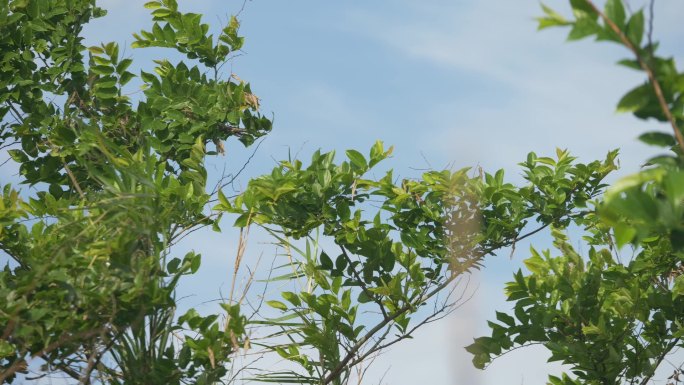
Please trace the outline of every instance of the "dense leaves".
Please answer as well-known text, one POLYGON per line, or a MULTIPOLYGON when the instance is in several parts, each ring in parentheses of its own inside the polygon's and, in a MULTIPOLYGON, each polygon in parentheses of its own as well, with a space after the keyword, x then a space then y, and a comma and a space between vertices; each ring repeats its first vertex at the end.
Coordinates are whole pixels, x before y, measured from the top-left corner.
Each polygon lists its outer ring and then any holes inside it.
POLYGON ((42 361, 44 372, 60 371, 83 384, 95 376, 111 384, 139 382, 148 384, 213 383, 226 375, 226 361, 241 346, 245 333, 245 321, 237 305, 225 304, 226 323, 217 316, 202 317, 193 310, 175 320, 175 289, 182 276, 198 271, 200 256, 193 253, 176 259, 169 248, 182 234, 215 221, 208 214, 207 174, 204 163, 210 141, 223 153, 223 140, 237 136, 246 146, 270 130, 270 122, 258 114, 258 98, 251 93, 248 83, 233 78, 221 79, 219 68, 243 42, 237 34, 238 22, 234 18, 214 43, 198 15, 181 13, 174 0, 146 4, 153 10, 153 31, 136 40, 134 47, 165 46, 184 54, 198 64, 172 63, 161 57, 151 71, 140 72, 145 97, 132 101, 124 90, 136 75, 129 71, 133 59, 121 56, 117 43, 83 47, 82 27, 92 19, 106 14, 90 0, 57 1, 7 0, 0 3, 0 143, 18 166, 21 183, 38 189, 34 195, 20 192, 15 185, 3 184, 0 205, 0 249, 7 264, 0 273, 0 297, 5 298, 0 309, 0 381, 9 383, 37 361, 42 361))
POLYGON ((570 26, 570 40, 591 36, 625 45, 635 57, 620 64, 646 72, 649 81, 629 92, 619 103, 618 110, 670 123, 674 132, 646 132, 640 140, 673 151, 650 160, 645 170, 614 185, 601 200, 606 175, 615 169, 615 150, 603 160, 582 164, 561 149, 552 158, 531 153, 521 165, 525 181, 520 187, 506 181, 502 170, 492 173, 470 169, 430 171, 416 178, 397 178, 391 171, 374 178, 375 167, 392 155, 379 141, 366 154, 350 149, 339 162, 333 152, 316 152, 307 166, 295 158, 280 162, 270 174, 253 179, 243 193, 231 200, 219 189, 215 197, 208 193, 205 158, 225 151, 223 142, 234 136, 247 146, 271 130, 271 122, 258 113, 259 99, 237 75, 223 75, 221 68, 243 44, 235 17, 214 37, 200 15, 181 12, 175 0, 152 1, 143 5, 152 13, 152 27, 135 35, 134 48, 163 47, 185 58, 178 63, 161 57, 135 75, 132 58, 121 56, 117 43, 83 47, 82 25, 106 13, 91 0, 0 0, 0 148, 6 148, 18 170, 21 185, 33 187, 34 194, 4 182, 0 189, 0 249, 7 262, 0 277, 0 371, 1 382, 18 382, 32 365, 42 374, 60 372, 80 383, 211 384, 231 381, 229 370, 234 354, 255 345, 287 361, 289 367, 258 373, 256 380, 280 383, 344 384, 358 364, 453 309, 453 286, 471 270, 482 267, 484 258, 550 227, 560 256, 534 250, 526 263, 529 274, 518 272, 506 291, 515 305, 514 314, 498 313, 491 337, 481 337, 469 348, 480 368, 511 347, 542 342, 556 359, 572 366, 573 376, 550 377, 551 384, 647 382, 667 353, 680 344, 684 288, 682 277, 682 195, 682 78, 672 59, 655 56, 657 45, 649 40, 643 10, 630 14, 620 0, 608 0, 602 12, 587 0, 572 0, 573 20, 545 7, 539 27, 570 26), (235 224, 245 235, 255 225, 270 233, 283 259, 269 280, 287 287, 264 301, 270 309, 245 318, 233 297, 221 303, 222 314, 201 315, 195 309, 176 315, 175 288, 184 276, 197 272, 202 258, 193 252, 177 257, 171 246, 198 227, 213 225, 225 214, 235 214, 235 224), (588 253, 583 256, 571 246, 565 231, 572 224, 584 230, 588 253), (635 246, 635 257, 623 260, 617 250, 623 245, 635 246), (144 88, 139 100, 130 98, 127 88, 135 84, 144 88))
POLYGON ((451 283, 482 264, 483 258, 550 225, 561 226, 590 214, 585 202, 601 192, 603 178, 614 169, 615 152, 610 153, 604 162, 578 163, 566 152, 559 150, 556 158, 539 157, 532 153, 522 165, 528 184, 521 187, 505 182, 503 170, 493 174, 472 172, 468 169, 425 172, 420 179, 396 179, 390 170, 380 179, 368 178, 373 167, 391 153, 378 141, 366 156, 355 150, 346 151, 347 160, 335 164, 334 153, 315 153, 306 168, 299 160, 284 161, 269 174, 252 180, 245 192, 232 203, 224 199, 215 209, 238 213, 237 226, 259 225, 271 233, 283 249, 289 262, 281 268, 289 272, 272 279, 293 281, 293 289, 266 303, 281 312, 280 316, 259 322, 280 329, 265 346, 286 359, 298 364, 304 371, 265 374, 259 378, 269 382, 346 383, 354 366, 385 347, 410 336, 416 328, 450 310, 448 298, 451 283), (521 233, 531 222, 538 226, 528 234, 521 233), (436 309, 425 317, 424 306, 436 309), (435 300, 440 293, 448 299, 435 300))
MULTIPOLYGON (((584 234, 587 252, 581 254, 572 247, 562 227, 554 229, 556 256, 550 251, 531 250, 531 257, 524 261, 529 274, 518 271, 506 289, 508 300, 514 302, 514 314, 497 313, 497 322, 490 322, 491 336, 478 338, 468 349, 474 356, 475 366, 484 367, 494 358, 512 349, 530 344, 542 344, 551 351, 551 359, 570 365, 573 376, 549 377, 550 384, 645 384, 650 382, 672 353, 681 346, 682 326, 684 319, 684 282, 682 266, 684 259, 684 228, 682 151, 684 144, 682 139, 684 75, 676 69, 674 60, 656 55, 657 43, 650 41, 651 32, 645 29, 644 10, 639 10, 629 15, 622 0, 608 0, 603 11, 589 1, 570 1, 575 19, 569 20, 545 6, 545 16, 540 19, 540 28, 559 25, 571 27, 569 40, 591 36, 618 43, 630 51, 634 57, 619 63, 645 73, 649 81, 628 92, 618 103, 618 110, 632 113, 639 119, 652 119, 669 123, 672 132, 647 132, 638 137, 643 142, 669 150, 667 154, 651 158, 639 172, 619 180, 596 203, 597 213, 577 222, 584 234), (632 246, 631 254, 624 246, 632 246)), ((677 381, 681 369, 676 369, 670 380, 677 381)))

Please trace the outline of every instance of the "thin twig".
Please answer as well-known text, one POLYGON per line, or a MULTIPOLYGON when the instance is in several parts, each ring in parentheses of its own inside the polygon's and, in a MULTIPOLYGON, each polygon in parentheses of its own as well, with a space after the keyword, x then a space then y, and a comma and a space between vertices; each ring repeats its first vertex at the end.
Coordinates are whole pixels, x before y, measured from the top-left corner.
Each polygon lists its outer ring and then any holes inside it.
MULTIPOLYGON (((235 181, 246 168, 250 162, 256 154, 259 149, 265 138, 259 141, 250 155, 246 161, 242 165, 240 169, 234 174, 230 174, 230 179, 226 182, 223 181, 224 178, 221 178, 214 188, 211 195, 213 195, 222 189, 229 185, 232 185, 235 181)), ((212 203, 218 200, 218 198, 215 198, 211 200, 208 202, 212 203)))
MULTIPOLYGON (((72 340, 87 339, 99 335, 102 331, 102 329, 98 329, 79 333, 63 335, 38 353, 32 355, 32 357, 43 357, 50 352, 69 342, 74 341, 72 340)), ((0 373, 0 383, 3 383, 5 379, 13 375, 18 371, 22 370, 28 365, 24 359, 18 359, 7 369, 1 372, 0 373)), ((28 352, 24 352, 25 355, 28 352)))
POLYGON ((641 68, 647 75, 651 84, 659 104, 660 108, 673 129, 679 149, 684 152, 684 136, 679 128, 673 115, 666 101, 661 87, 652 68, 646 62, 639 51, 620 28, 590 0, 586 0, 587 4, 596 12, 619 38, 622 43, 634 54, 641 68))
POLYGON ((485 256, 497 249, 508 246, 512 243, 520 241, 539 232, 550 225, 546 224, 530 232, 503 243, 481 251, 477 255, 461 265, 456 269, 452 269, 452 275, 431 291, 411 303, 407 304, 393 313, 383 320, 370 330, 351 348, 346 356, 340 362, 325 378, 323 382, 324 385, 328 384, 335 380, 349 365, 355 355, 371 337, 381 330, 391 322, 405 313, 431 298, 448 286, 462 274, 474 266, 485 256))
POLYGON ((98 361, 97 357, 100 355, 94 345, 90 347, 93 350, 88 359, 86 367, 82 375, 79 380, 79 385, 86 385, 90 384, 90 378, 91 374, 95 367, 96 363, 98 361))
POLYGON ((240 229, 240 233, 234 268, 229 297, 229 303, 232 304, 234 296, 235 282, 237 280, 237 276, 246 247, 249 232, 251 217, 251 212, 249 216, 248 216, 246 225, 240 229))
POLYGON ((654 6, 655 0, 650 0, 649 7, 649 26, 647 36, 649 49, 651 54, 652 57, 653 55, 653 41, 652 39, 654 27, 654 21, 655 15, 654 6))
MULTIPOLYGON (((365 360, 369 356, 375 352, 378 352, 387 348, 407 338, 410 338, 416 330, 425 325, 442 319, 449 315, 464 303, 470 300, 473 296, 474 292, 464 301, 462 301, 464 296, 465 290, 459 298, 452 303, 444 303, 438 310, 436 307, 432 314, 431 314, 419 323, 414 326, 407 332, 401 335, 399 335, 393 340, 385 344, 381 345, 378 343, 357 359, 351 362, 348 366, 351 367, 365 360), (455 305, 460 302, 458 306, 455 305)), ((450 296, 458 285, 457 284, 449 294, 450 296)), ((386 335, 378 341, 380 342, 385 339, 386 335)))
POLYGON ((0 150, 4 149, 5 148, 10 147, 19 143, 18 141, 11 141, 13 142, 6 143, 2 143, 0 146, 0 150))
POLYGON ((65 161, 62 158, 62 162, 65 169, 72 183, 82 199, 86 199, 85 198, 84 194, 81 188, 74 175, 65 161))
POLYGON ((353 263, 346 250, 343 245, 339 245, 343 255, 350 267, 350 269, 355 278, 360 285, 364 293, 379 306, 379 307, 384 319, 388 319, 388 315, 382 302, 377 296, 368 289, 364 282, 359 275, 354 266, 353 263))
POLYGON ((8 104, 14 115, 14 117, 19 123, 23 123, 24 121, 24 119, 21 113, 19 112, 11 101, 9 101, 8 104))
POLYGON ((653 366, 652 365, 653 369, 651 373, 642 379, 640 385, 646 385, 655 374, 656 370, 660 365, 667 354, 675 347, 676 347, 680 340, 679 338, 676 338, 667 346, 663 352, 658 358, 653 366))

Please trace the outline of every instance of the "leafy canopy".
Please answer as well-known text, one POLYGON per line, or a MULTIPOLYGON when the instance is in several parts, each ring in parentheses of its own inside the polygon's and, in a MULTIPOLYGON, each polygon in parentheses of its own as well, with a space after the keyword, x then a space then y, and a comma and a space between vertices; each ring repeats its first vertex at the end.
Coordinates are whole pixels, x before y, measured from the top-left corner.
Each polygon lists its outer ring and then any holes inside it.
MULTIPOLYGON (((525 263, 528 273, 518 271, 506 288, 507 298, 515 304, 513 314, 496 313, 497 322, 490 322, 491 336, 477 338, 468 349, 474 356, 473 361, 477 367, 485 367, 492 359, 520 346, 542 343, 551 353, 551 360, 569 365, 572 375, 550 376, 549 383, 556 385, 585 384, 647 384, 668 361, 668 356, 682 345, 684 313, 684 199, 684 142, 681 129, 684 123, 684 76, 676 67, 674 59, 657 55, 658 44, 650 40, 651 32, 646 29, 643 9, 629 14, 621 0, 608 0, 603 11, 587 0, 572 0, 573 19, 567 19, 544 5, 539 27, 570 26, 569 40, 591 37, 616 43, 628 49, 633 58, 622 60, 620 64, 645 73, 647 81, 627 93, 618 103, 618 111, 630 112, 639 119, 654 119, 668 124, 673 132, 647 132, 638 137, 641 141, 664 149, 668 153, 651 158, 639 172, 619 180, 596 203, 597 215, 588 216, 577 222, 583 233, 588 252, 580 253, 572 246, 562 226, 553 229, 555 252, 532 249, 525 263), (624 253, 629 245, 631 252, 624 253)), ((674 365, 674 374, 668 379, 676 382, 681 370, 681 365, 674 365)))
POLYGON ((150 384, 213 383, 226 375, 226 363, 245 338, 245 320, 236 304, 224 304, 228 322, 221 326, 217 314, 202 318, 193 310, 174 320, 175 289, 182 276, 198 271, 201 256, 192 253, 176 258, 170 248, 177 239, 197 227, 215 223, 216 216, 208 213, 207 172, 204 165, 210 141, 222 152, 223 141, 235 136, 247 146, 270 130, 272 124, 258 113, 258 100, 245 82, 219 76, 221 67, 242 44, 235 18, 214 39, 199 15, 179 11, 175 0, 147 3, 153 14, 152 30, 139 33, 133 47, 167 47, 186 56, 187 60, 174 63, 159 57, 154 67, 137 75, 129 71, 134 60, 122 56, 116 42, 85 48, 81 34, 84 24, 106 13, 91 0, 14 0, 0 2, 0 146, 6 148, 19 169, 20 183, 38 190, 35 194, 22 193, 9 183, 0 187, 0 249, 10 261, 0 273, 0 331, 0 382, 11 382, 33 360, 43 360, 45 371, 59 371, 85 384, 96 373, 102 381, 115 384, 137 381, 150 384), (144 90, 139 100, 131 100, 127 91, 135 78, 144 90), (191 332, 180 341, 175 335, 191 332))
MULTIPOLYGON (((349 383, 353 370, 374 354, 410 336, 419 327, 454 309, 449 297, 457 280, 482 264, 485 257, 549 227, 563 256, 535 252, 527 264, 532 275, 517 274, 507 291, 516 304, 515 317, 500 312, 491 337, 480 338, 470 349, 479 367, 515 344, 541 341, 589 383, 609 383, 620 376, 645 378, 662 353, 678 344, 681 291, 679 254, 681 134, 647 133, 642 140, 674 147, 674 155, 652 159, 652 168, 613 187, 596 211, 595 199, 603 193, 605 176, 615 168, 616 152, 610 152, 605 160, 579 164, 567 151, 558 150, 554 157, 529 156, 521 165, 526 181, 521 187, 505 182, 503 170, 492 173, 468 169, 425 172, 421 177, 397 179, 391 171, 376 179, 370 171, 392 153, 378 141, 366 155, 351 149, 340 163, 333 153, 315 153, 307 166, 295 159, 280 162, 270 174, 253 179, 241 195, 230 200, 221 189, 207 186, 206 156, 223 153, 223 142, 234 136, 247 146, 270 131, 272 123, 258 112, 259 101, 247 83, 232 75, 224 78, 221 68, 243 44, 235 17, 214 37, 200 15, 180 12, 175 0, 146 2, 152 14, 152 29, 135 34, 134 48, 163 47, 185 57, 176 63, 159 57, 152 68, 132 73, 132 58, 122 57, 115 42, 85 48, 81 34, 84 23, 106 14, 91 0, 6 0, 0 3, 0 143, 18 167, 21 183, 37 190, 32 196, 4 183, 0 198, 0 250, 11 260, 0 273, 0 339, 0 378, 4 383, 22 379, 33 361, 43 362, 42 373, 60 372, 81 383, 209 384, 234 381, 233 359, 239 351, 253 346, 290 362, 288 369, 257 373, 256 379, 264 382, 332 384, 349 383), (252 225, 266 229, 282 251, 275 281, 285 281, 290 288, 265 301, 272 310, 246 317, 232 296, 221 304, 222 314, 201 315, 194 309, 176 316, 175 290, 183 277, 198 271, 201 257, 193 252, 178 257, 171 246, 195 229, 210 225, 220 232, 219 219, 231 214, 244 235, 252 225), (571 248, 561 230, 573 224, 586 227, 592 247, 588 262, 571 248), (640 255, 627 265, 612 257, 613 243, 639 245, 640 255), (139 100, 132 100, 125 91, 136 82, 144 88, 139 100)), ((654 44, 643 43, 643 14, 627 17, 620 1, 609 1, 604 15, 588 1, 572 1, 576 19, 569 21, 546 7, 539 26, 570 25, 572 39, 592 35, 624 44, 637 53, 637 60, 623 63, 648 72, 650 82, 620 103, 620 109, 680 125, 680 81, 673 62, 653 55, 654 44)), ((568 376, 554 383, 574 383, 568 376)))

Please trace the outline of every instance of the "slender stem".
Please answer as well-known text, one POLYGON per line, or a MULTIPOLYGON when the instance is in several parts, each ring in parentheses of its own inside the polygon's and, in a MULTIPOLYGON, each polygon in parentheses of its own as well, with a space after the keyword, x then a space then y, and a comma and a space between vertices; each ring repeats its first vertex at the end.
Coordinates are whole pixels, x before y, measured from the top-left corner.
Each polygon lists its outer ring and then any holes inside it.
POLYGON ((79 380, 79 385, 90 385, 90 380, 91 374, 95 367, 96 363, 98 360, 97 358, 99 355, 94 343, 91 347, 92 351, 93 350, 89 357, 87 361, 87 365, 81 376, 79 380))
POLYGON ((10 366, 6 369, 0 372, 0 383, 4 383, 6 379, 12 376, 18 371, 23 370, 28 367, 27 363, 24 359, 18 357, 22 357, 27 353, 24 349, 17 358, 15 362, 10 366))
POLYGON ((24 120, 21 113, 19 112, 11 101, 10 102, 9 100, 8 105, 14 114, 15 115, 15 119, 21 123, 23 123, 24 120))
POLYGON ((354 277, 360 285, 364 293, 371 299, 376 303, 377 303, 384 318, 384 319, 388 319, 388 315, 385 309, 385 307, 377 296, 368 289, 364 282, 361 278, 356 270, 353 265, 353 262, 349 256, 345 248, 341 244, 340 247, 343 255, 347 261, 354 277))
POLYGON ((641 380, 640 385, 646 385, 651 379, 655 373, 657 369, 665 358, 670 352, 670 351, 676 347, 680 340, 678 337, 669 344, 658 358, 653 368, 654 368, 652 372, 641 380))
MULTIPOLYGON (((380 338, 376 344, 372 348, 368 350, 362 355, 356 359, 349 363, 348 367, 352 367, 363 361, 371 355, 376 352, 380 351, 401 341, 412 336, 413 333, 419 328, 426 324, 430 323, 436 316, 445 311, 446 307, 445 307, 432 314, 417 324, 404 334, 400 335, 396 338, 388 343, 382 344, 381 343, 385 338, 380 338)), ((387 328, 387 332, 392 329, 387 328)))
POLYGON ((74 175, 65 161, 62 158, 62 162, 65 169, 72 183, 82 199, 85 199, 85 195, 80 186, 74 175))
MULTIPOLYGON (((71 334, 63 335, 59 339, 37 353, 32 355, 32 357, 42 357, 54 350, 67 343, 75 340, 92 338, 102 333, 102 330, 94 330, 71 334)), ((28 365, 24 359, 19 357, 7 370, 0 372, 0 383, 4 383, 4 380, 26 367, 28 365)), ((20 356, 22 357, 28 352, 24 351, 20 356)))
POLYGON ((652 68, 646 62, 637 48, 615 22, 609 18, 590 0, 586 0, 587 4, 596 12, 619 38, 622 43, 634 54, 641 68, 647 75, 657 98, 660 108, 673 129, 678 146, 684 153, 684 136, 678 126, 676 120, 667 104, 661 87, 652 68))
POLYGON ((537 233, 550 225, 546 224, 530 232, 500 244, 481 251, 475 256, 452 271, 452 275, 434 289, 411 303, 409 303, 388 316, 365 334, 348 352, 346 356, 340 362, 325 378, 323 382, 324 385, 328 384, 337 379, 342 372, 348 367, 350 362, 356 354, 365 344, 374 335, 390 323, 400 316, 436 295, 448 286, 462 274, 474 266, 485 256, 496 250, 522 240, 537 233))

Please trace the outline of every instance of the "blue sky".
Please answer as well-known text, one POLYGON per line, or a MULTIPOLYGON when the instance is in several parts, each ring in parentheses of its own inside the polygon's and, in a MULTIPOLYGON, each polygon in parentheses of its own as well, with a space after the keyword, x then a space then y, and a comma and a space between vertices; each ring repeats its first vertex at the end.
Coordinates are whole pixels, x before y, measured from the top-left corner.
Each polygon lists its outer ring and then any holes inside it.
MULTIPOLYGON (((615 106, 621 95, 644 80, 642 75, 613 64, 628 53, 616 46, 588 41, 565 43, 565 30, 537 31, 533 18, 541 13, 538 1, 476 0, 277 1, 249 0, 240 15, 246 43, 242 54, 226 68, 252 84, 252 90, 262 99, 263 113, 273 113, 276 123, 239 182, 244 186, 249 178, 266 172, 291 151, 304 159, 318 148, 340 152, 351 147, 365 152, 377 138, 395 147, 394 157, 387 162, 401 176, 417 176, 417 169, 481 165, 486 170, 505 168, 511 180, 521 181, 516 164, 524 159, 527 152, 552 153, 556 147, 567 148, 585 162, 600 158, 611 149, 621 148, 622 175, 633 172, 654 150, 634 141, 646 129, 668 129, 615 113, 615 106)), ((436 385, 544 384, 547 372, 557 372, 559 367, 545 364, 545 353, 539 349, 521 350, 499 359, 485 373, 473 369, 462 347, 486 331, 486 319, 492 318, 495 309, 507 310, 502 287, 526 256, 526 247, 520 244, 511 260, 507 253, 488 260, 486 270, 475 275, 471 288, 477 287, 473 298, 449 318, 420 330, 414 340, 404 342, 376 360, 364 383, 376 385, 389 367, 382 383, 401 385, 427 381, 436 385)), ((191 306, 228 291, 237 235, 228 225, 224 234, 199 232, 179 247, 200 250, 205 260, 199 275, 186 282, 181 294, 191 306)), ((123 44, 132 42, 130 34, 148 26, 148 17, 142 1, 104 0, 100 2, 111 14, 87 27, 90 43, 114 40, 123 44)), ((684 11, 683 1, 657 1, 655 36, 662 41, 661 50, 682 59, 682 30, 678 26, 684 11)), ((243 6, 242 0, 180 1, 181 8, 205 14, 205 20, 218 27, 243 6)), ((250 153, 237 143, 227 143, 228 156, 212 161, 210 167, 219 172, 225 164, 229 172, 237 170, 250 153)), ((268 246, 253 242, 248 249, 248 259, 269 252, 268 246)), ((549 0, 547 4, 567 13, 567 1, 549 0)), ((0 168, 0 178, 12 177, 11 165, 0 168)), ((542 248, 549 240, 542 236, 531 241, 542 248)), ((128 50, 135 58, 146 59, 146 54, 128 50)), ((633 9, 638 9, 642 2, 629 1, 633 9)))

